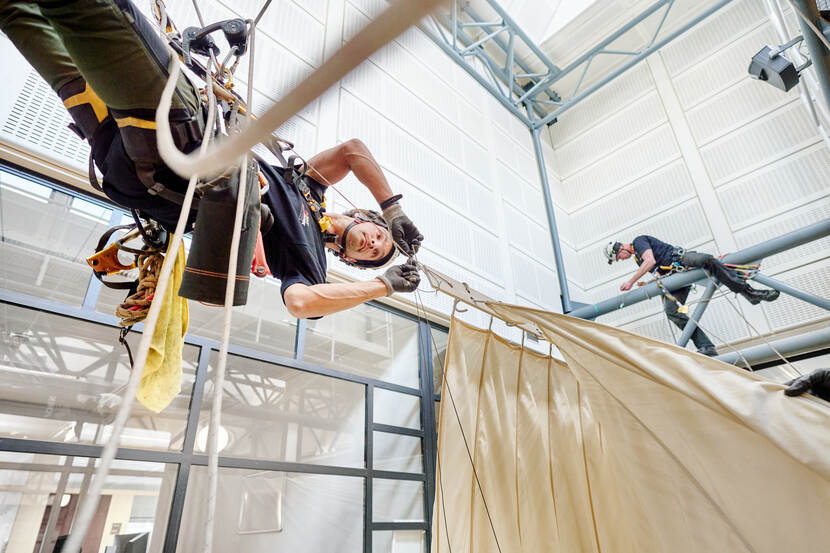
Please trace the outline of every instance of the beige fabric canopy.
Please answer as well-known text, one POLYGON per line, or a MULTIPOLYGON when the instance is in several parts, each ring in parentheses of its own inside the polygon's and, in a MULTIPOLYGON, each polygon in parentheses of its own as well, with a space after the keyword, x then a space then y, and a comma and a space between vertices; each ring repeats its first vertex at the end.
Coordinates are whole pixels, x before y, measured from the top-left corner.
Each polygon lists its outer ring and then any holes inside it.
POLYGON ((535 552, 555 553, 830 552, 830 404, 809 395, 791 399, 782 393, 783 386, 763 380, 746 371, 668 344, 603 325, 543 311, 500 304, 490 304, 506 321, 535 323, 562 354, 568 365, 512 344, 489 332, 452 320, 442 395, 432 551, 436 553, 535 552))

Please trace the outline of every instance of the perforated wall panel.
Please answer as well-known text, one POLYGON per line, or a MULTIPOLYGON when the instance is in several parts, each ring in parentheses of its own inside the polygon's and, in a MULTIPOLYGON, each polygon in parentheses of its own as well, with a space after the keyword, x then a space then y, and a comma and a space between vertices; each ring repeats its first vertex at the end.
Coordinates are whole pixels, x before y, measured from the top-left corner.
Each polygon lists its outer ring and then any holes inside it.
POLYGON ((793 102, 761 119, 755 121, 701 148, 701 156, 714 183, 718 185, 784 157, 818 141, 817 132, 803 106, 798 102, 793 102))
POLYGON ((737 37, 760 24, 766 20, 766 13, 763 4, 763 0, 738 0, 723 8, 714 16, 708 18, 685 34, 667 45, 660 52, 670 74, 674 76, 705 58, 718 47, 731 42, 737 37))
MULTIPOLYGON (((740 248, 748 247, 821 221, 830 220, 830 196, 826 196, 798 209, 771 218, 734 234, 740 248)), ((774 275, 778 272, 797 265, 816 261, 830 256, 830 237, 826 237, 764 259, 762 265, 762 270, 765 274, 774 275)))
MULTIPOLYGON (((774 302, 762 303, 762 308, 769 321, 772 328, 778 330, 800 325, 807 322, 823 319, 827 319, 830 315, 827 311, 782 293, 780 298, 774 302)), ((826 298, 830 297, 830 259, 822 262, 810 265, 776 276, 777 279, 782 281, 789 285, 819 296, 826 298)))
POLYGON ((572 108, 550 128, 553 145, 558 148, 585 132, 599 122, 610 117, 619 110, 620 106, 628 105, 655 87, 647 64, 638 64, 615 80, 600 89, 592 95, 572 108))
POLYGON ((2 124, 2 133, 25 144, 44 150, 63 160, 69 165, 76 168, 86 168, 88 162, 89 146, 66 126, 72 121, 58 97, 40 76, 32 69, 25 75, 25 83, 13 103, 6 118, 2 124))
POLYGON ((640 221, 656 215, 668 208, 691 198, 695 195, 694 187, 683 160, 677 160, 634 182, 623 189, 585 207, 570 215, 570 225, 580 231, 575 235, 573 245, 580 248, 596 241, 598 237, 612 236, 640 221))
POLYGON ((623 142, 618 150, 569 178, 562 179, 563 208, 569 212, 589 203, 600 199, 630 182, 647 174, 679 156, 679 150, 671 126, 664 124, 653 131, 638 139, 628 143, 623 142))
MULTIPOLYGON (((302 5, 289 0, 272 0, 271 4, 265 12, 257 28, 257 39, 264 35, 269 36, 312 66, 318 66, 322 61, 324 38, 324 23, 319 19, 320 9, 325 5, 324 0, 300 3, 309 5, 309 10, 303 9, 302 5), (313 13, 317 11, 317 18, 313 13)), ((251 18, 257 15, 264 4, 259 0, 223 0, 222 4, 240 17, 251 18)))
POLYGON ((573 140, 561 146, 557 151, 557 166, 561 175, 566 178, 582 168, 607 156, 619 147, 620 143, 624 143, 642 135, 666 121, 666 116, 660 99, 655 90, 627 105, 623 106, 617 113, 600 121, 594 126, 573 140))
POLYGON ((706 58, 673 79, 678 97, 683 108, 687 109, 703 101, 710 99, 714 94, 739 82, 747 77, 748 60, 760 49, 760 45, 773 44, 777 42, 777 36, 771 24, 766 23, 724 48, 713 52, 706 58))
POLYGON ((716 95, 706 102, 702 103, 688 111, 686 116, 697 144, 702 146, 713 140, 774 110, 798 99, 798 92, 795 88, 788 93, 784 93, 770 86, 760 86, 758 80, 746 79, 716 95))
POLYGON ((747 176, 729 183, 718 190, 718 194, 729 222, 733 229, 738 229, 752 223, 764 221, 777 214, 807 202, 813 201, 830 193, 830 150, 821 142, 795 154, 760 169, 747 176))

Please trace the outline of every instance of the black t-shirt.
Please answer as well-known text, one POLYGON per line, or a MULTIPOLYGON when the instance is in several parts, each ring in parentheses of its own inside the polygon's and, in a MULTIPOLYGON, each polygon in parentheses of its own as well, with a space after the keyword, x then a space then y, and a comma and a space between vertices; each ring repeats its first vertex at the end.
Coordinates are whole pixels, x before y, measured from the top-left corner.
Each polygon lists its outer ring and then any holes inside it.
MULTIPOLYGON (((269 183, 269 189, 261 200, 268 205, 274 217, 274 225, 263 238, 266 259, 273 276, 281 281, 281 293, 296 282, 311 285, 325 283, 327 267, 326 252, 320 227, 312 216, 307 203, 295 185, 284 178, 281 168, 272 166, 260 161, 260 168, 269 183)), ((306 182, 317 201, 323 202, 326 187, 306 176, 306 182)))
POLYGON ((635 238, 632 244, 635 251, 635 260, 639 267, 642 263, 643 259, 643 255, 648 249, 652 250, 656 263, 655 267, 651 269, 651 272, 667 273, 669 271, 660 271, 659 266, 670 266, 672 263, 672 255, 675 247, 654 237, 647 235, 642 235, 635 238))

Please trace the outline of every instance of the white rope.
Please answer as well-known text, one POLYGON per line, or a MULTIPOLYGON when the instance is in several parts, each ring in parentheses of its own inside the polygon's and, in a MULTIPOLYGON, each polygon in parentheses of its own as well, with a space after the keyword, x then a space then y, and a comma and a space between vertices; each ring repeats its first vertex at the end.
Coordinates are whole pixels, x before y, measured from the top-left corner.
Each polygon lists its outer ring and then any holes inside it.
MULTIPOLYGON (((188 155, 182 153, 175 147, 168 120, 171 97, 166 98, 159 106, 156 117, 158 148, 162 158, 173 171, 186 178, 198 173, 209 177, 222 172, 235 163, 257 144, 269 138, 272 131, 277 128, 332 86, 373 53, 396 37, 439 5, 443 0, 407 0, 394 3, 350 40, 282 99, 271 107, 239 136, 225 140, 208 150, 188 155)), ((171 71, 170 80, 176 78, 179 72, 174 76, 171 71)))
MULTIPOLYGON (((735 352, 744 363, 746 365, 746 369, 752 372, 751 366, 743 356, 741 352, 727 341, 717 335, 708 328, 704 328, 699 322, 687 316, 687 325, 693 322, 701 331, 710 336, 735 352)), ((682 305, 672 293, 666 290, 665 292, 661 292, 665 301, 673 301, 678 307, 682 307, 682 305), (671 298, 670 299, 666 293, 670 294, 671 298)), ((674 345, 677 345, 677 340, 674 336, 673 324, 669 321, 670 330, 674 339, 674 345)), ((716 298, 711 298, 705 302, 708 303, 716 298)), ((686 346, 678 346, 684 348, 686 346)), ((708 275, 708 272, 704 271, 708 275)), ((699 301, 695 303, 701 303, 699 301)))
MULTIPOLYGON (((788 375, 796 377, 802 375, 802 372, 796 368, 775 348, 771 342, 767 341, 761 332, 755 328, 743 314, 737 305, 733 304, 727 294, 726 299, 729 304, 738 314, 749 327, 752 331, 756 333, 761 340, 796 374, 794 375, 788 375)), ((710 280, 714 281, 713 277, 707 273, 710 280)), ((748 362, 741 356, 744 362, 748 362)), ((748 364, 746 368, 750 368, 748 364)))
MULTIPOLYGON (((203 553, 212 553, 218 481, 218 431, 221 426, 221 414, 225 373, 227 362, 237 270, 237 261, 247 190, 248 158, 246 154, 241 162, 236 210, 230 250, 224 309, 224 320, 222 340, 214 379, 213 400, 208 436, 208 495, 207 512, 205 520, 205 537, 203 553)), ((243 127, 247 127, 252 111, 254 59, 254 42, 255 26, 252 25, 249 37, 250 44, 249 48, 250 56, 248 71, 247 96, 247 107, 243 127)))
MULTIPOLYGON (((184 231, 189 215, 196 183, 198 176, 194 175, 190 177, 173 237, 170 242, 170 248, 164 260, 155 293, 146 321, 130 378, 120 407, 112 426, 112 432, 101 453, 101 460, 89 489, 89 493, 80 507, 67 542, 63 549, 64 553, 78 553, 96 510, 99 498, 117 450, 118 444, 131 410, 142 374, 167 287, 178 253, 184 231)), ((210 135, 207 131, 213 127, 215 118, 215 97, 208 85, 209 109, 205 137, 200 148, 201 152, 207 150, 210 135)), ((162 102, 170 103, 177 81, 174 77, 167 82, 162 94, 162 102)), ((168 48, 170 58, 171 72, 178 74, 178 57, 175 52, 168 48)))

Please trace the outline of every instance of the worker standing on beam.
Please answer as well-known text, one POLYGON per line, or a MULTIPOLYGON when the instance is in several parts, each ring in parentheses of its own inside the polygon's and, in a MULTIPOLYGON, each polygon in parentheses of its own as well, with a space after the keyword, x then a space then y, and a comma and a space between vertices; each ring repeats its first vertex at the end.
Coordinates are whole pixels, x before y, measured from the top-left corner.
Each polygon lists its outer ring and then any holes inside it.
MULTIPOLYGON (((741 295, 754 306, 763 301, 773 301, 779 297, 778 290, 761 290, 753 288, 735 271, 710 254, 700 253, 673 246, 648 235, 639 235, 631 243, 611 242, 604 248, 604 255, 609 265, 615 261, 625 260, 633 256, 639 268, 630 279, 620 285, 620 291, 629 291, 648 271, 662 277, 677 271, 698 268, 706 270, 711 276, 734 292, 741 295)), ((691 290, 691 285, 668 293, 665 289, 662 299, 665 312, 669 320, 682 330, 690 320, 682 308, 691 290)), ((709 356, 717 356, 717 350, 707 335, 698 326, 690 337, 700 353, 709 356)))
MULTIPOLYGON (((236 305, 243 303, 258 231, 262 231, 264 252, 272 275, 282 281, 282 297, 290 313, 299 318, 317 317, 340 311, 395 292, 413 292, 421 281, 413 258, 424 237, 403 212, 378 163, 363 143, 353 138, 292 167, 274 167, 256 157, 247 183, 239 183, 239 170, 228 172, 226 184, 201 187, 198 210, 189 213, 188 230, 197 225, 180 293, 188 298, 223 304, 230 239, 238 187, 251 187, 246 208, 239 250, 236 305), (356 209, 340 214, 325 214, 325 190, 351 173, 368 188, 383 212, 356 209), (380 268, 390 263, 401 250, 410 260, 367 282, 326 283, 326 250, 330 250, 345 263, 362 268, 380 268), (257 176, 267 185, 260 204, 257 176)), ((188 182, 175 175, 161 160, 156 145, 155 111, 167 79, 168 49, 154 27, 129 0, 69 0, 50 2, 0 0, 0 28, 59 96, 74 122, 70 127, 91 145, 90 176, 95 177, 93 162, 104 175, 102 191, 116 203, 170 229, 175 228, 188 182)), ((170 117, 175 143, 187 153, 201 145, 207 111, 198 89, 183 76, 178 79, 170 117)))

